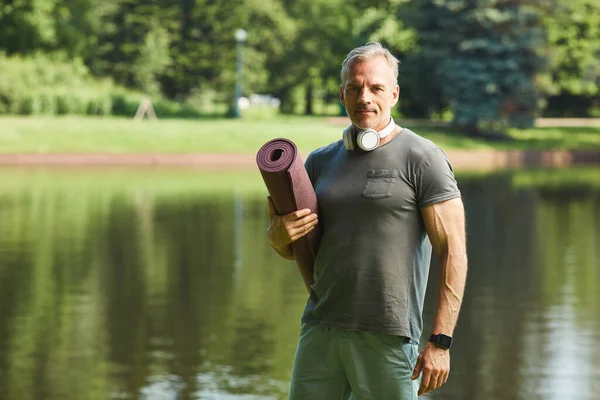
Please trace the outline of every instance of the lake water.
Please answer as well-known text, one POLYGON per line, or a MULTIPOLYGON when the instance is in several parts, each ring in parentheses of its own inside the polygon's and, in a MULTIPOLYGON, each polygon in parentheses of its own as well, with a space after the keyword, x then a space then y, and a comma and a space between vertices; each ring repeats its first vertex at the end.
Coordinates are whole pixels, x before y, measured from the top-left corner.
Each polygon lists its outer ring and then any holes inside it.
MULTIPOLYGON (((134 170, 92 169, 84 170, 0 169, 0 400, 166 399, 285 399, 306 294, 295 265, 277 257, 264 239, 267 226, 266 192, 256 172, 217 175, 195 170, 134 170)), ((467 212, 470 273, 452 354, 452 369, 449 382, 426 399, 600 400, 600 168, 550 171, 539 170, 458 176, 467 212)), ((425 333, 430 330, 435 302, 435 267, 431 273, 425 319, 425 333)))

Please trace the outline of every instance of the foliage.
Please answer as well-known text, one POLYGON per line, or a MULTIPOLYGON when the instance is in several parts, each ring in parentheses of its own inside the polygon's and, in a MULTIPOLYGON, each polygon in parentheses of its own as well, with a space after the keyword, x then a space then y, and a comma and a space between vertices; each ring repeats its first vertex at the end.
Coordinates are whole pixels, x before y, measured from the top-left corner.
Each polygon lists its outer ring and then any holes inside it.
MULTIPOLYGON (((133 116, 144 97, 142 93, 120 88, 107 79, 100 80, 92 77, 83 63, 77 59, 68 61, 58 55, 50 56, 38 53, 28 57, 15 56, 10 57, 0 54, 0 68, 3 72, 0 76, 0 114, 40 115, 68 114, 104 116, 113 115, 133 116)), ((153 106, 157 114, 161 117, 187 118, 200 116, 200 111, 189 104, 169 101, 159 96, 154 96, 153 106)))
MULTIPOLYGON (((63 55, 61 61, 83 64, 92 76, 111 81, 134 92, 167 98, 182 103, 193 97, 195 102, 232 104, 236 79, 236 44, 233 33, 240 28, 247 29, 248 37, 243 50, 244 94, 269 93, 280 99, 282 113, 343 113, 338 100, 339 72, 342 60, 349 50, 370 40, 382 41, 402 61, 399 80, 402 89, 399 109, 403 116, 437 118, 451 110, 457 123, 463 127, 488 129, 508 125, 524 126, 547 105, 547 115, 588 116, 594 114, 599 85, 600 5, 594 0, 544 0, 540 2, 503 0, 270 0, 117 0, 108 2, 99 0, 18 0, 0 7, 0 49, 8 56, 34 56, 39 53, 63 55), (544 76, 544 58, 550 59, 550 69, 544 76), (549 96, 547 104, 540 94, 549 96)), ((6 97, 15 96, 0 86, 0 112, 49 113, 60 104, 60 110, 83 109, 74 101, 29 93, 16 101, 18 105, 8 110, 6 97)), ((100 100, 82 100, 86 110, 107 110, 105 96, 100 100)), ((50 64, 58 61, 49 57, 50 64)))
POLYGON ((142 91, 149 94, 156 95, 160 95, 160 86, 158 80, 158 76, 163 73, 171 62, 169 52, 169 40, 168 32, 163 28, 159 26, 155 22, 154 26, 148 33, 140 50, 140 54, 134 65, 136 70, 135 79, 136 85, 142 91))
POLYGON ((448 1, 429 0, 420 2, 422 19, 419 29, 423 54, 435 64, 434 72, 453 110, 455 123, 470 132, 487 132, 503 130, 505 126, 531 126, 538 107, 538 90, 535 85, 535 79, 544 66, 544 59, 539 50, 544 44, 539 13, 526 1, 448 1))
POLYGON ((557 5, 556 10, 545 17, 545 26, 548 33, 548 41, 551 58, 551 72, 546 78, 546 89, 549 95, 547 115, 567 117, 587 117, 591 115, 594 98, 598 98, 600 90, 600 2, 592 0, 574 0, 566 2, 561 2, 557 5))

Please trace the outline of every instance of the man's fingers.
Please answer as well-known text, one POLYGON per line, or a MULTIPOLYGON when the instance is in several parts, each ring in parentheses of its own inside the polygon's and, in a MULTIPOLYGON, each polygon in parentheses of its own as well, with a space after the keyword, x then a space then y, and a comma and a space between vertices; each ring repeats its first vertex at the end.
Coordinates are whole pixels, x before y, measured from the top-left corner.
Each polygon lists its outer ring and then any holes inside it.
POLYGON ((425 369, 423 373, 423 381, 422 381, 419 395, 421 395, 432 391, 436 389, 437 381, 438 378, 436 374, 431 372, 429 369, 425 369), (425 385, 425 382, 425 376, 427 376, 427 381, 425 385))
POLYGON ((419 374, 422 374, 422 378, 418 393, 419 396, 435 390, 441 387, 447 381, 449 373, 449 362, 448 355, 440 354, 432 356, 431 351, 436 351, 426 347, 419 357, 411 378, 414 379, 418 378, 419 374))
POLYGON ((420 374, 423 367, 423 360, 422 356, 419 356, 411 377, 411 380, 414 380, 418 378, 420 374))
MULTIPOLYGON (((296 221, 306 216, 311 215, 311 209, 303 209, 302 210, 298 210, 288 214, 282 216, 282 220, 286 222, 292 221, 296 221)), ((268 208, 270 216, 280 216, 278 214, 271 196, 268 196, 268 208)), ((316 219, 316 215, 314 213, 315 217, 316 219)))
POLYGON ((442 373, 441 371, 438 381, 438 382, 437 388, 439 389, 442 385, 443 386, 447 379, 447 373, 448 372, 444 371, 442 373))
POLYGON ((303 224, 294 229, 294 234, 299 233, 307 232, 307 230, 314 227, 318 223, 318 219, 314 218, 314 219, 309 220, 309 222, 303 224))
POLYGON ((318 219, 313 219, 309 221, 311 222, 300 224, 295 224, 289 223, 286 225, 288 234, 291 240, 294 241, 296 237, 301 237, 305 234, 308 233, 308 229, 314 228, 314 226, 318 223, 318 219))
POLYGON ((430 373, 428 370, 424 370, 420 386, 418 393, 419 397, 425 393, 429 386, 430 380, 430 373))
POLYGON ((313 230, 315 226, 315 224, 308 224, 310 225, 305 225, 300 231, 299 233, 300 237, 304 236, 313 230))
POLYGON ((298 210, 283 216, 283 220, 287 222, 295 221, 311 214, 311 210, 309 209, 301 209, 303 210, 298 210))
POLYGON ((299 239, 304 236, 310 232, 314 229, 314 225, 309 227, 305 230, 302 230, 298 233, 291 237, 291 241, 293 242, 299 239))
POLYGON ((318 218, 317 214, 312 213, 297 220, 293 221, 287 221, 285 225, 289 228, 296 229, 301 229, 305 226, 309 224, 314 223, 318 218))
POLYGON ((443 385, 444 374, 441 370, 437 375, 437 379, 431 383, 431 391, 438 389, 443 385))
POLYGON ((435 390, 438 389, 444 384, 447 379, 447 372, 442 370, 435 370, 430 373, 430 375, 429 386, 425 388, 424 389, 423 393, 427 393, 435 390))

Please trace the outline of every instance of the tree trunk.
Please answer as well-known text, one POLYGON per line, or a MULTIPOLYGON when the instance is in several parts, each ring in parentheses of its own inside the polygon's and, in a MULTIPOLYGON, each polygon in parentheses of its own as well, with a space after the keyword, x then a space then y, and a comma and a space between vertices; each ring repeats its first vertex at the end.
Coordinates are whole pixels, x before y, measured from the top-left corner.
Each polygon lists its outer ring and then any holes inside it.
POLYGON ((294 101, 292 97, 292 88, 283 88, 275 93, 277 97, 280 101, 280 112, 283 114, 293 114, 295 106, 294 101))
POLYGON ((304 114, 307 115, 313 115, 313 86, 311 82, 307 82, 305 89, 305 110, 304 114))

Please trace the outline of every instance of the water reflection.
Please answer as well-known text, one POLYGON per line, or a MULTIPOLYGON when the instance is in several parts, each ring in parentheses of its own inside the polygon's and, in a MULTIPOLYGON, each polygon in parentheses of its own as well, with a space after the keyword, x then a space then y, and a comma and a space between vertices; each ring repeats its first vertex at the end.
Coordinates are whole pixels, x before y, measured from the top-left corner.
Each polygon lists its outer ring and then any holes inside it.
MULTIPOLYGON (((257 174, 214 177, 197 171, 171 172, 2 170, 0 178, 0 398, 8 400, 45 399, 285 399, 306 291, 294 264, 278 258, 263 239, 266 228, 265 195, 257 174)), ((553 172, 535 171, 459 178, 467 210, 470 274, 453 352, 451 381, 431 399, 594 399, 600 389, 600 200, 600 169, 553 172)), ((424 331, 430 329, 435 303, 434 290, 428 292, 424 331)), ((433 268, 430 287, 434 287, 436 276, 433 268)))

